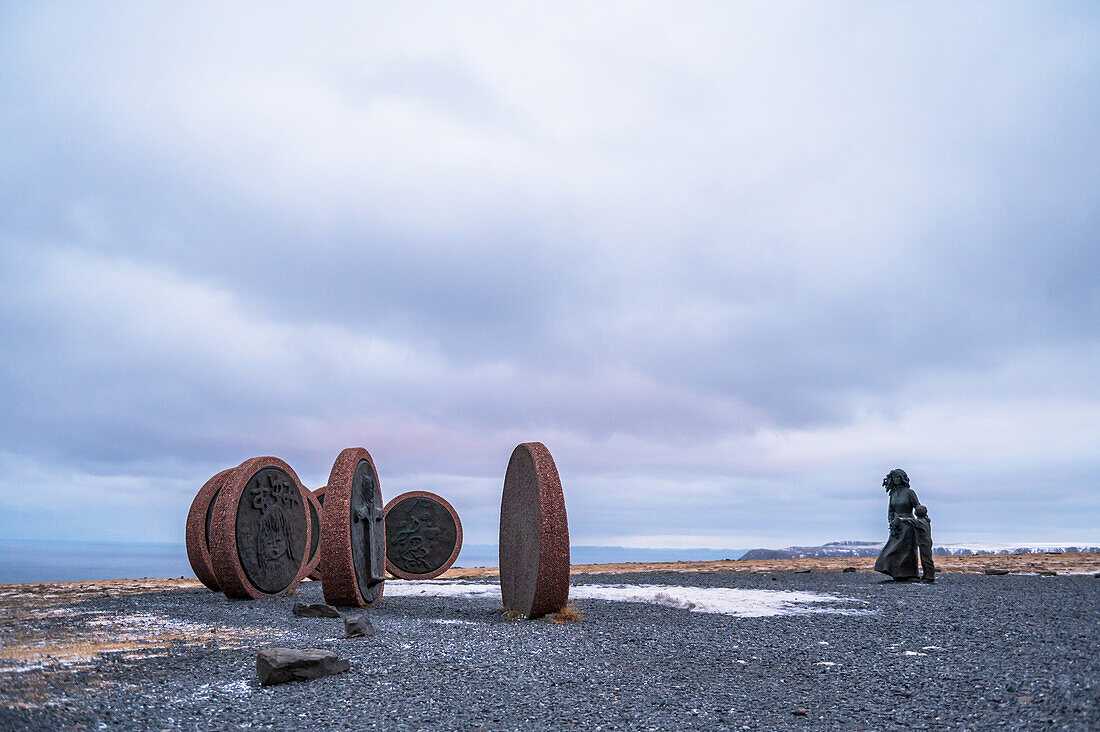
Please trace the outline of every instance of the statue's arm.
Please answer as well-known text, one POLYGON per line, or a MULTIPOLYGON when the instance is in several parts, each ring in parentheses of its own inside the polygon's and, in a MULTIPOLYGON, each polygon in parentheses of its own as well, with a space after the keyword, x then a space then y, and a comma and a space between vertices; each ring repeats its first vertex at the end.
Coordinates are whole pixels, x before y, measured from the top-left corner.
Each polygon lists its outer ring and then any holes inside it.
POLYGON ((895 511, 891 503, 888 507, 888 523, 892 523, 895 517, 895 511))
POLYGON ((909 491, 909 496, 911 503, 911 509, 915 510, 917 506, 921 505, 917 495, 914 490, 910 488, 909 491))

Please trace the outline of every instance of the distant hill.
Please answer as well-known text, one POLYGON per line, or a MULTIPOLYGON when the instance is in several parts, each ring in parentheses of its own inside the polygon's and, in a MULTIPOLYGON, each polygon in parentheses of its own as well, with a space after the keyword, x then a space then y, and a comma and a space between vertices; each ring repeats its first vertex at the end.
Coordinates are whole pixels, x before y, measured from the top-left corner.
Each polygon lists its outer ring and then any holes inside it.
MULTIPOLYGON (((711 561, 726 559, 737 559, 744 553, 745 549, 717 549, 635 548, 611 546, 572 545, 570 548, 571 564, 602 564, 636 562, 711 561)), ((498 565, 498 549, 496 545, 464 544, 455 566, 468 568, 473 567, 494 567, 498 565)))
MULTIPOLYGON (((763 560, 793 558, 857 557, 876 557, 884 546, 884 542, 846 541, 826 543, 820 546, 795 546, 782 549, 753 549, 740 556, 744 560, 763 560)), ((1016 554, 1080 552, 1100 552, 1100 543, 1057 544, 1047 543, 1018 544, 1004 543, 999 544, 974 542, 933 546, 934 555, 1016 554)))

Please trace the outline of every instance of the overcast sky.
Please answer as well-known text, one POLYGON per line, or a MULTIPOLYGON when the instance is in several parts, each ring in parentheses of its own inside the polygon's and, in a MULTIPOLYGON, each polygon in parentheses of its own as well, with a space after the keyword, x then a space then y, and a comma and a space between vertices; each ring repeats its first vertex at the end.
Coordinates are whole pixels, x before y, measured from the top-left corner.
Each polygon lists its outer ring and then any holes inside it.
POLYGON ((457 507, 469 543, 495 543, 503 476, 514 445, 539 439, 550 448, 562 476, 573 544, 733 548, 887 537, 884 473, 903 466, 933 519, 935 541, 1100 541, 1100 13, 1092 3, 570 4, 383 4, 321 12, 310 5, 11 3, 0 6, 0 529, 5 537, 182 541, 189 501, 208 476, 254 455, 279 455, 316 489, 342 447, 364 445, 378 464, 384 497, 415 489, 438 491, 457 507))

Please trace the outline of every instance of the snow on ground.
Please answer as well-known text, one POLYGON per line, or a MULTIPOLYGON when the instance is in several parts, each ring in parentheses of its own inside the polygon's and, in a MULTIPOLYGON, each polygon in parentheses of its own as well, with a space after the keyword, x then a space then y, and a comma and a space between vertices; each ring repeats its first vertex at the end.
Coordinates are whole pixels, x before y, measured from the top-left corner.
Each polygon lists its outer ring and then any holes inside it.
MULTIPOLYGON (((659 585, 596 584, 592 585, 574 585, 570 587, 570 600, 598 600, 655 604, 697 612, 723 614, 741 617, 761 617, 798 614, 826 613, 859 614, 867 611, 852 606, 866 603, 857 599, 818 593, 771 590, 754 590, 720 587, 694 587, 659 585), (837 607, 839 603, 848 607, 837 607)), ((500 599, 500 588, 499 584, 477 583, 462 583, 435 580, 427 581, 388 582, 384 591, 387 598, 424 595, 439 596, 461 596, 500 599)))

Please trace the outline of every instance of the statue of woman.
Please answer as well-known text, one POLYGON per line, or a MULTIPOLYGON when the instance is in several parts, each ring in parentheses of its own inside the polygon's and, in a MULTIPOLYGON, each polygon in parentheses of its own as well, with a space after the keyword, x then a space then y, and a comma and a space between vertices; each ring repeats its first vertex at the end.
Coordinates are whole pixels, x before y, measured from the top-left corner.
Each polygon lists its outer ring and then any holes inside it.
POLYGON ((912 523, 897 519, 902 518, 913 518, 914 509, 920 504, 916 494, 910 487, 909 479, 904 470, 894 469, 884 478, 883 485, 890 496, 888 515, 890 530, 890 537, 880 554, 875 564, 875 570, 889 575, 896 581, 913 581, 919 578, 918 566, 919 554, 916 532, 912 523))

